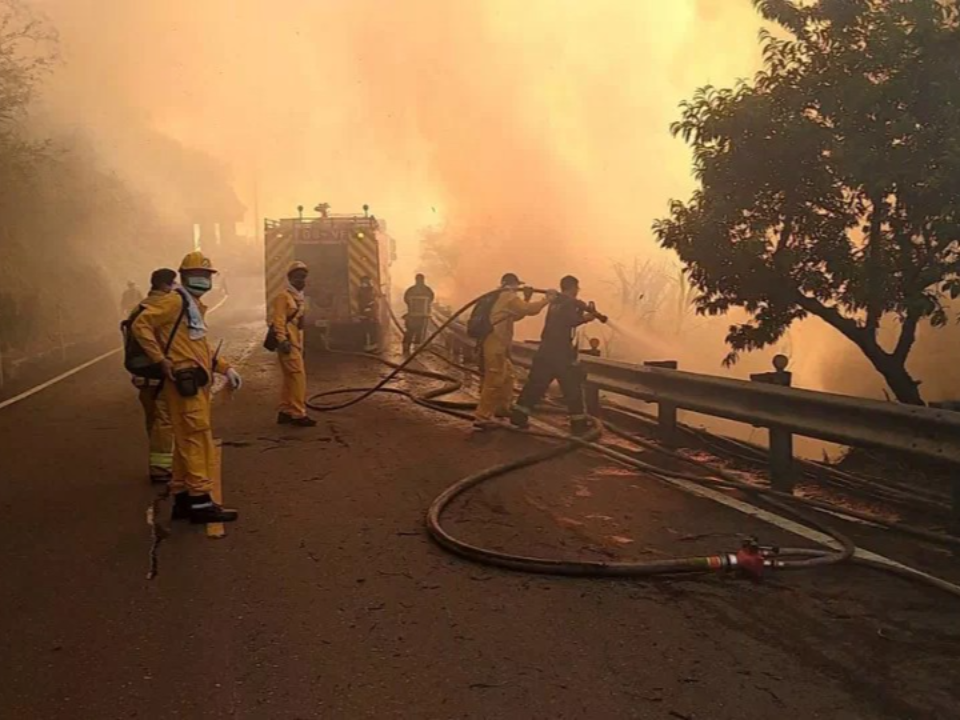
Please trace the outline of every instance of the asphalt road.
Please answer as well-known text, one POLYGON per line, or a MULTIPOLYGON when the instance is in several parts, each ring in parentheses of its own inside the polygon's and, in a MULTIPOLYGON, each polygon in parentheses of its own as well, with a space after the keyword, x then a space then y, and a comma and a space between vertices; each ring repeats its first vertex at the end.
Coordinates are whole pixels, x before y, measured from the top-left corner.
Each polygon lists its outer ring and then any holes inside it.
MULTIPOLYGON (((477 566, 448 555, 425 537, 422 517, 431 500, 459 476, 533 450, 536 441, 506 433, 473 435, 465 424, 383 396, 341 413, 323 416, 315 430, 289 429, 273 424, 277 379, 272 357, 258 350, 260 325, 235 323, 221 329, 233 352, 247 353, 244 391, 217 404, 215 424, 225 443, 225 494, 242 516, 222 540, 208 540, 202 529, 178 524, 159 550, 159 576, 146 580, 150 537, 144 514, 154 492, 144 479, 145 443, 135 396, 117 363, 110 360, 0 413, 0 718, 14 719, 199 718, 644 718, 674 720, 953 718, 960 716, 960 603, 855 566, 773 577, 759 584, 730 577, 612 581, 535 577, 477 566)), ((477 544, 554 557, 646 558, 734 549, 741 533, 756 533, 773 544, 809 544, 722 507, 588 457, 569 456, 490 483, 453 507, 448 526, 477 544)), ((380 375, 380 367, 353 359, 315 357, 310 361, 312 389, 362 384, 380 375)))

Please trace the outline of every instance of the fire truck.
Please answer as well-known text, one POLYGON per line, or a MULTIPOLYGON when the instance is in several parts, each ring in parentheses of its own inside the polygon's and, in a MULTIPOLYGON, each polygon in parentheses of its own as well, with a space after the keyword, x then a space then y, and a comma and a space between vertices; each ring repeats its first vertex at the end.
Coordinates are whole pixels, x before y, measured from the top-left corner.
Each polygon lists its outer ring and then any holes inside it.
POLYGON ((306 302, 304 325, 307 344, 346 350, 378 351, 384 347, 389 328, 390 267, 395 259, 395 244, 386 232, 386 222, 371 215, 366 205, 363 214, 331 214, 327 203, 315 206, 316 217, 304 217, 302 205, 298 209, 299 217, 265 221, 265 284, 268 308, 272 299, 286 286, 286 271, 292 261, 299 260, 309 266, 310 274, 305 292, 306 302))

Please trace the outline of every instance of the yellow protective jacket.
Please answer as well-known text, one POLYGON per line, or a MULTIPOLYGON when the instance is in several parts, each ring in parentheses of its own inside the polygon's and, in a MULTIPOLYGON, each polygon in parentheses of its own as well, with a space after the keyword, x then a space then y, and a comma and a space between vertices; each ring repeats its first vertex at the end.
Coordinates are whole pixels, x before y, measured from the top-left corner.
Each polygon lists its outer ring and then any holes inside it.
MULTIPOLYGON (((164 359, 164 350, 179 316, 183 310, 183 299, 179 292, 174 291, 160 296, 139 315, 131 327, 131 331, 145 352, 154 362, 159 363, 164 359)), ((230 364, 221 357, 217 358, 216 367, 213 367, 213 353, 206 336, 197 340, 189 337, 188 318, 184 314, 167 354, 175 368, 194 366, 202 367, 209 372, 226 373, 230 368, 230 364)), ((207 308, 201 301, 197 300, 202 315, 206 315, 207 308)))
POLYGON ((515 321, 524 317, 536 315, 549 303, 547 299, 534 302, 526 302, 517 291, 503 290, 491 309, 490 319, 493 329, 491 336, 495 338, 505 347, 509 347, 513 340, 514 328, 515 321))
POLYGON ((289 340, 292 346, 298 350, 303 350, 303 342, 302 319, 304 315, 304 305, 286 288, 272 300, 271 304, 270 323, 279 343, 289 340))

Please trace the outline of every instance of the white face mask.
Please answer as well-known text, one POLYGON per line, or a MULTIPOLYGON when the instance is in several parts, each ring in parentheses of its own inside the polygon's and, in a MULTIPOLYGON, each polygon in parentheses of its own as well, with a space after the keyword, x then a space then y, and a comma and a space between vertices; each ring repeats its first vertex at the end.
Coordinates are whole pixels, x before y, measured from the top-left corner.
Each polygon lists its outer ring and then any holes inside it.
POLYGON ((184 286, 190 293, 198 296, 208 292, 212 287, 212 279, 201 275, 191 276, 184 279, 184 286))

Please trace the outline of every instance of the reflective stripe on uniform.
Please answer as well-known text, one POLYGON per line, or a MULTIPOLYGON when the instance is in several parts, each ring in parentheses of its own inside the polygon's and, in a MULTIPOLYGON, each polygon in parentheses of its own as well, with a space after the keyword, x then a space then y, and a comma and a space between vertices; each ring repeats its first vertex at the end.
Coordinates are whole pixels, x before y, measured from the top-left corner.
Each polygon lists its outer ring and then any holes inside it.
POLYGON ((149 466, 168 470, 172 469, 173 463, 173 453, 167 453, 151 452, 149 456, 149 466))

